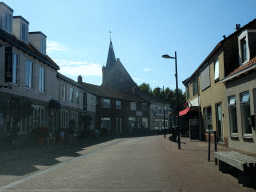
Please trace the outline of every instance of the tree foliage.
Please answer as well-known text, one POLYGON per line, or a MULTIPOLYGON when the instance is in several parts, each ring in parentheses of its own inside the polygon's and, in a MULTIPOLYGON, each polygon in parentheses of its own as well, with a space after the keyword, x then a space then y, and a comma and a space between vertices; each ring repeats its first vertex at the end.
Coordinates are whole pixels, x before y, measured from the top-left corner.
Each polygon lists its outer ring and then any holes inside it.
POLYGON ((149 84, 145 83, 143 83, 139 86, 138 86, 141 91, 146 94, 152 95, 152 90, 149 84))
MULTIPOLYGON (((176 89, 172 90, 168 87, 165 88, 164 92, 162 91, 164 90, 159 87, 153 88, 152 95, 160 99, 163 99, 164 96, 165 102, 166 104, 167 102, 169 106, 172 110, 173 114, 177 114, 177 98, 176 89)), ((182 92, 182 89, 178 89, 179 106, 178 111, 180 111, 183 109, 183 105, 186 101, 186 94, 182 92)), ((139 86, 139 87, 142 92, 147 93, 147 90, 151 89, 149 84, 143 83, 139 86)))

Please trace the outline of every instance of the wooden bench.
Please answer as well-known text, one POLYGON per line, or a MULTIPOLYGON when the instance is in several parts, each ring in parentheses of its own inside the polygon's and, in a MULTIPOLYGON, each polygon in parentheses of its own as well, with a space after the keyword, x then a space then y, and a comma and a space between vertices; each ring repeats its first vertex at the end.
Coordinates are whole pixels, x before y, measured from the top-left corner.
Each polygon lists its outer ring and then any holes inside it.
POLYGON ((227 173, 234 168, 238 169, 237 170, 238 183, 244 184, 242 185, 244 186, 250 186, 255 182, 256 170, 256 166, 255 168, 256 162, 256 158, 251 157, 246 155, 231 151, 226 151, 224 152, 215 152, 214 155, 216 159, 219 159, 219 170, 223 173, 227 173))

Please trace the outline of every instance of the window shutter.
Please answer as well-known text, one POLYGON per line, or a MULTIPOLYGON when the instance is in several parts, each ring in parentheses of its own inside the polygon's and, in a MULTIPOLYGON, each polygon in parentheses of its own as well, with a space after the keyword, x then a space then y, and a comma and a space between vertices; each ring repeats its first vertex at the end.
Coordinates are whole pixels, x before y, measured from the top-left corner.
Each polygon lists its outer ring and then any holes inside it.
POLYGON ((28 42, 28 26, 26 26, 25 29, 25 42, 28 42))
POLYGON ((203 90, 210 86, 210 75, 209 70, 209 66, 207 63, 207 65, 201 72, 201 90, 203 90))
POLYGON ((10 46, 6 47, 5 48, 5 82, 12 82, 12 46, 8 47, 10 46))
POLYGON ((12 18, 11 14, 8 14, 8 21, 9 19, 8 24, 8 30, 11 34, 12 30, 12 18))

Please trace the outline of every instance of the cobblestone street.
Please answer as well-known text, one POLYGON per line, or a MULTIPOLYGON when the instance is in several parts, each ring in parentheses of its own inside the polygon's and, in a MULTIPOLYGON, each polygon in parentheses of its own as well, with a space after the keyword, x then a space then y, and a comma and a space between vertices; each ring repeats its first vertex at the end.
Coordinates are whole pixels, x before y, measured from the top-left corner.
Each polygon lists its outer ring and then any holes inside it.
POLYGON ((251 188, 245 188, 238 184, 237 178, 220 172, 214 162, 213 152, 211 156, 211 162, 207 162, 207 143, 198 141, 190 141, 186 138, 182 138, 181 150, 178 150, 177 143, 172 142, 162 136, 156 136, 125 138, 116 139, 102 143, 86 147, 80 146, 69 148, 49 154, 44 154, 37 157, 31 157, 2 164, 0 170, 0 185, 1 183, 0 191, 6 190, 9 191, 176 191, 180 192, 185 191, 256 191, 251 188))

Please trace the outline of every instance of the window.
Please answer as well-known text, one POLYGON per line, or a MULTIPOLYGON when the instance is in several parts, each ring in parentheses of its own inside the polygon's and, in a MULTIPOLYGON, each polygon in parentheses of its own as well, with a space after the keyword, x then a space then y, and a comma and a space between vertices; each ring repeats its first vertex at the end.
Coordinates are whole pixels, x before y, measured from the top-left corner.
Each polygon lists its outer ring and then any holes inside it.
POLYGON ((198 82, 197 77, 194 77, 192 81, 193 87, 193 95, 194 97, 197 93, 198 95, 198 82))
POLYGON ((18 60, 18 55, 16 53, 12 53, 12 83, 17 84, 17 74, 18 60))
POLYGON ((70 88, 70 102, 73 102, 73 92, 74 92, 73 88, 70 88))
POLYGON ((66 110, 62 110, 60 111, 61 115, 61 128, 68 128, 67 123, 67 115, 68 111, 66 110))
POLYGON ((111 130, 111 122, 110 118, 108 118, 104 117, 106 118, 101 118, 101 128, 106 128, 107 130, 111 130))
POLYGON ((241 43, 241 56, 242 62, 243 64, 246 60, 247 62, 247 49, 246 38, 243 38, 240 43, 241 43))
POLYGON ((66 99, 66 85, 64 84, 62 84, 62 100, 65 101, 66 99))
POLYGON ((186 91, 187 99, 189 99, 190 98, 189 85, 186 86, 186 91))
POLYGON ((101 107, 104 108, 110 108, 111 107, 110 103, 110 99, 106 99, 102 98, 101 101, 101 107))
POLYGON ((163 107, 159 106, 159 112, 162 112, 162 108, 163 107))
POLYGON ((205 127, 206 132, 207 131, 212 130, 212 116, 211 107, 207 107, 209 108, 204 108, 204 115, 205 125, 204 123, 205 127))
POLYGON ((142 121, 142 128, 147 129, 145 128, 149 128, 148 119, 149 118, 144 118, 143 116, 142 121))
POLYGON ((147 111, 147 104, 146 103, 142 103, 142 111, 147 111))
POLYGON ((5 12, 4 19, 4 30, 8 31, 10 34, 12 31, 12 14, 5 12))
POLYGON ((97 98, 93 97, 92 96, 91 105, 93 108, 95 105, 95 99, 97 98))
POLYGON ((131 102, 130 105, 130 110, 136 110, 136 102, 131 102))
POLYGON ((33 128, 35 128, 39 126, 45 126, 45 108, 42 106, 34 106, 33 115, 33 128))
POLYGON ((73 119, 75 123, 77 129, 78 125, 78 112, 72 111, 71 114, 71 119, 73 119))
POLYGON ((25 41, 26 43, 28 40, 28 26, 23 23, 22 25, 21 36, 21 40, 25 41))
POLYGON ((214 65, 215 73, 214 80, 218 80, 219 78, 219 60, 217 60, 219 59, 215 60, 214 65))
POLYGON ((156 109, 156 105, 151 105, 151 110, 155 111, 156 109))
POLYGON ((167 113, 168 111, 168 107, 166 106, 164 106, 164 113, 167 113))
POLYGON ((228 98, 228 105, 229 119, 229 123, 231 135, 233 133, 238 133, 237 123, 237 119, 236 104, 236 100, 235 96, 232 96, 228 98))
POLYGON ((45 38, 41 38, 41 52, 44 54, 46 54, 46 39, 45 38))
POLYGON ((76 94, 76 103, 79 104, 79 91, 77 89, 76 94))
POLYGON ((209 66, 207 63, 206 65, 201 71, 201 90, 204 90, 210 86, 210 71, 209 66))
POLYGON ((116 109, 121 109, 121 101, 116 100, 116 109))
POLYGON ((32 84, 33 72, 33 63, 31 61, 27 60, 26 59, 25 68, 25 87, 30 88, 32 88, 32 84))
POLYGON ((45 68, 44 68, 40 66, 39 69, 39 90, 40 92, 44 92, 45 90, 45 68))
POLYGON ((128 123, 129 129, 129 133, 133 133, 133 129, 135 128, 135 117, 128 117, 128 123))
POLYGON ((242 124, 243 134, 252 134, 252 128, 250 124, 249 123, 249 119, 248 119, 251 114, 250 109, 250 97, 249 92, 246 92, 241 94, 241 112, 242 124))
POLYGON ((87 110, 87 94, 85 91, 83 94, 83 109, 86 110, 87 110))
POLYGON ((155 129, 158 129, 158 119, 155 119, 155 129))

